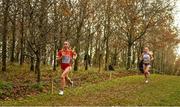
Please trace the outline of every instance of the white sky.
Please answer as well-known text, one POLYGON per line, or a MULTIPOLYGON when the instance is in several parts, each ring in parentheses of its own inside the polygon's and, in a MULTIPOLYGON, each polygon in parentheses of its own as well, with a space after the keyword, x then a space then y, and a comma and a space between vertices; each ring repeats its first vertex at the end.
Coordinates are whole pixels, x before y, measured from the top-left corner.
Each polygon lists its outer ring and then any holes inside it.
POLYGON ((180 0, 177 0, 175 11, 175 26, 176 24, 179 28, 180 30, 180 0))
MULTIPOLYGON (((177 0, 175 11, 175 17, 174 15, 175 20, 174 24, 178 27, 179 31, 179 38, 180 36, 180 0, 177 0)), ((180 43, 177 50, 178 55, 180 55, 180 43)))

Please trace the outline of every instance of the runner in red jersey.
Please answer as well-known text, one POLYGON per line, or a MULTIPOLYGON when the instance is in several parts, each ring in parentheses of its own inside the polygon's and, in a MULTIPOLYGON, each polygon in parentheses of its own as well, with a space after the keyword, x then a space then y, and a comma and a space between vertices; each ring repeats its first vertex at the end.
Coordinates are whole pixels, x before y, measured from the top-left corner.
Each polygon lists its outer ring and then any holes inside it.
POLYGON ((61 89, 59 93, 61 95, 65 94, 64 93, 64 88, 66 84, 66 81, 70 83, 72 86, 73 84, 73 80, 72 82, 68 76, 69 73, 72 67, 72 63, 73 57, 75 60, 76 56, 76 54, 72 49, 71 51, 69 42, 65 41, 67 42, 64 42, 63 50, 62 48, 58 53, 58 58, 60 61, 60 65, 62 70, 61 79, 61 89))

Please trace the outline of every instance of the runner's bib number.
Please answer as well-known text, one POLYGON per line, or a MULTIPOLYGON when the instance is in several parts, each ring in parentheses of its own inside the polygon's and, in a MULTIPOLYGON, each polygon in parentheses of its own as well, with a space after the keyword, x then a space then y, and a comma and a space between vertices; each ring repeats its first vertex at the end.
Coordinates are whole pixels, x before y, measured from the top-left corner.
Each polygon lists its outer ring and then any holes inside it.
POLYGON ((62 56, 62 63, 69 64, 71 60, 70 56, 62 56))

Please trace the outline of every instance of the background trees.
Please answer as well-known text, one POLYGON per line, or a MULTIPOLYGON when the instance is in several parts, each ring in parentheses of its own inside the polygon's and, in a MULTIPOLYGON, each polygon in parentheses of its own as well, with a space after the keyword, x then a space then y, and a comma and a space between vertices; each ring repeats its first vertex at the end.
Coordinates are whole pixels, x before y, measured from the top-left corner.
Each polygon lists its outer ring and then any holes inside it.
POLYGON ((76 51, 78 56, 74 63, 74 69, 76 72, 79 68, 84 66, 86 70, 91 66, 98 67, 100 72, 103 69, 108 70, 108 65, 111 64, 118 67, 129 69, 136 69, 139 61, 139 57, 144 46, 148 46, 154 52, 155 60, 153 63, 153 71, 158 72, 171 74, 175 66, 176 58, 175 48, 179 42, 176 28, 172 25, 173 19, 172 11, 174 7, 173 4, 176 1, 162 0, 86 0, 0 0, 0 12, 1 10, 0 21, 0 51, 2 61, 1 65, 2 71, 6 71, 6 64, 15 63, 23 64, 27 63, 31 65, 29 69, 36 72, 37 82, 40 82, 40 66, 43 64, 53 64, 53 69, 56 70, 57 63, 56 60, 56 54, 58 50, 62 48, 62 43, 66 40, 70 41, 72 48, 76 51))

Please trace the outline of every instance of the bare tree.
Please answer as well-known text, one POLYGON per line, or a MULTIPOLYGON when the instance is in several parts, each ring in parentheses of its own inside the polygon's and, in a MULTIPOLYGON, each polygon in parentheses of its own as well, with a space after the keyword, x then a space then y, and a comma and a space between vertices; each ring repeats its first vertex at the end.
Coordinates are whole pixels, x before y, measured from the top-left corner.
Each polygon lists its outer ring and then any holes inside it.
POLYGON ((3 34, 2 43, 3 41, 2 46, 2 71, 6 71, 6 63, 7 59, 5 58, 7 58, 6 54, 7 50, 6 47, 7 49, 7 43, 8 29, 8 18, 9 14, 10 0, 4 0, 2 1, 3 5, 3 22, 2 27, 3 25, 3 31, 2 36, 3 34))

